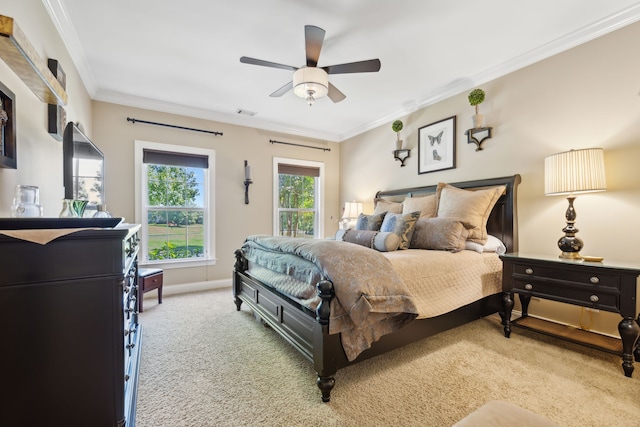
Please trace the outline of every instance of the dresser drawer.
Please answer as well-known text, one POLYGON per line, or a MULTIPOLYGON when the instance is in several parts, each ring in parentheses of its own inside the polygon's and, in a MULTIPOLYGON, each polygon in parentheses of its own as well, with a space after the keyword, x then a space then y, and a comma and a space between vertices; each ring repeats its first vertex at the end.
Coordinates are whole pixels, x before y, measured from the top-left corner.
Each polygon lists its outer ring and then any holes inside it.
POLYGON ((536 277, 570 281, 575 282, 619 289, 620 285, 620 279, 619 275, 597 271, 591 272, 583 268, 579 269, 573 269, 566 266, 558 268, 547 266, 541 266, 525 264, 514 264, 514 274, 523 275, 531 277, 536 277))
POLYGON ((543 281, 515 279, 513 282, 514 286, 514 292, 572 304, 581 306, 598 308, 607 311, 619 312, 619 293, 615 289, 590 285, 583 285, 579 283, 566 282, 560 283, 549 281, 543 281))

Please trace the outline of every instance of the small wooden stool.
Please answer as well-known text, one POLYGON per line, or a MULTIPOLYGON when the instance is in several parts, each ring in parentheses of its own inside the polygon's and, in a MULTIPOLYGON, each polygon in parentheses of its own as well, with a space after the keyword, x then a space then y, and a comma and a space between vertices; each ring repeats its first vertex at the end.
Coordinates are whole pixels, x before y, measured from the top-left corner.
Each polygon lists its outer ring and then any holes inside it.
POLYGON ((143 297, 146 292, 156 289, 158 290, 158 303, 161 304, 162 302, 163 270, 156 268, 142 268, 138 270, 138 311, 143 313, 143 297))

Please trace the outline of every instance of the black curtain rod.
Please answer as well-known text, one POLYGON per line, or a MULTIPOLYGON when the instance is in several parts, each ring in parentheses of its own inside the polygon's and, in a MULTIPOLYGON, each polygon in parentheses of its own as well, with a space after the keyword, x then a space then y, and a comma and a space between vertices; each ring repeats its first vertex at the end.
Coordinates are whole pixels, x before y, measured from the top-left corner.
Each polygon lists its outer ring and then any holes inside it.
POLYGON ((174 125, 161 123, 142 120, 127 117, 127 121, 131 122, 135 124, 136 122, 148 124, 168 127, 173 128, 186 130, 199 132, 222 136, 223 134, 222 132, 212 131, 193 128, 174 125))
POLYGON ((272 144, 276 144, 274 143, 280 144, 289 145, 307 148, 316 149, 324 151, 331 151, 331 149, 329 148, 311 146, 300 144, 285 142, 284 142, 273 140, 268 141, 272 144))

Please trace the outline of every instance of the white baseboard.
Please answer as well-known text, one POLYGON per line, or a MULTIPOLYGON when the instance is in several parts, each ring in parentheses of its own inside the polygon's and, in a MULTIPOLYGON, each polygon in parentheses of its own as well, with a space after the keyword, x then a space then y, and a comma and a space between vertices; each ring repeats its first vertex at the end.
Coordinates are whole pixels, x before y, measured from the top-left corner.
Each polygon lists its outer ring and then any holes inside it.
MULTIPOLYGON (((220 280, 200 282, 172 285, 163 285, 163 296, 167 296, 208 290, 224 288, 230 288, 232 285, 232 280, 230 278, 220 280)), ((157 298, 156 293, 154 292, 145 293, 145 298, 157 298)))

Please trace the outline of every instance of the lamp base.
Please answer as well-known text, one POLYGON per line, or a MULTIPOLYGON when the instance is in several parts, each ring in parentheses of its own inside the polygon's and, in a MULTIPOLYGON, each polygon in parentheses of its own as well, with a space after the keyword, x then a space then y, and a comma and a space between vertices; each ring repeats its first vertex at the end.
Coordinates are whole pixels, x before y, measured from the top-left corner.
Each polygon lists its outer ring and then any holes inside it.
POLYGON ((562 252, 559 256, 559 258, 564 259, 577 260, 581 260, 583 259, 579 252, 562 252))
POLYGON ((558 240, 558 247, 562 252, 558 258, 565 259, 581 260, 582 258, 578 252, 584 247, 583 241, 574 235, 579 231, 575 226, 576 213, 573 204, 575 197, 568 197, 569 206, 566 212, 566 218, 567 224, 562 230, 566 234, 558 240))

